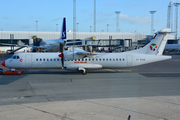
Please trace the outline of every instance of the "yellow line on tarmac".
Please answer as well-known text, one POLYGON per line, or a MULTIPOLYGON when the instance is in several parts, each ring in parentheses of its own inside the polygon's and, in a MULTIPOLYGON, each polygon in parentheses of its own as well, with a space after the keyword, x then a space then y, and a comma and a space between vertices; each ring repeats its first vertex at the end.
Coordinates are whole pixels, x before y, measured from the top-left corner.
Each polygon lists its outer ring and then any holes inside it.
POLYGON ((120 72, 132 72, 132 70, 117 70, 120 72))
POLYGON ((103 69, 105 70, 113 72, 115 72, 115 70, 107 69, 103 69))

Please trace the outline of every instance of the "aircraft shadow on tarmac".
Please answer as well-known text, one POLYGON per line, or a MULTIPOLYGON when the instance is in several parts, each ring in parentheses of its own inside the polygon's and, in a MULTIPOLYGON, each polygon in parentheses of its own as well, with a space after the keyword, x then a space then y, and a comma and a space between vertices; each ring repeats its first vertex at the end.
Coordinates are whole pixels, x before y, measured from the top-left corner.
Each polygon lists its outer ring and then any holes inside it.
POLYGON ((26 77, 26 75, 0 75, 0 85, 7 85, 16 81, 22 78, 26 77))

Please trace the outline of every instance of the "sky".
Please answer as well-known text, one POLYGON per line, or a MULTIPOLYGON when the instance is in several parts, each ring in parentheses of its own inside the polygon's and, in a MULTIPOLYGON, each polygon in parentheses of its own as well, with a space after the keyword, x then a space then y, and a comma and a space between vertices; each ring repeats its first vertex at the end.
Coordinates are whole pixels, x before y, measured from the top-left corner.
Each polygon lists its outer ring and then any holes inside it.
MULTIPOLYGON (((7 31, 36 31, 36 21, 38 21, 38 31, 48 31, 55 32, 57 29, 57 23, 58 25, 58 31, 61 31, 62 21, 63 17, 66 17, 66 21, 67 29, 73 31, 73 0, 0 0, 1 7, 0 8, 0 30, 7 31)), ((154 28, 155 32, 161 29, 166 28, 167 20, 167 11, 170 0, 96 0, 96 32, 107 32, 107 24, 109 24, 108 28, 108 32, 116 32, 116 17, 115 11, 121 11, 119 18, 119 32, 139 32, 144 33, 148 35, 151 34, 151 15, 148 11, 158 11, 154 15, 154 28)), ((94 0, 76 0, 76 23, 80 23, 76 27, 78 32, 90 32, 90 26, 92 26, 92 30, 93 32, 94 14, 94 0)), ((180 2, 180 0, 172 0, 172 2, 180 2)), ((178 36, 180 36, 180 26, 178 32, 178 36)))

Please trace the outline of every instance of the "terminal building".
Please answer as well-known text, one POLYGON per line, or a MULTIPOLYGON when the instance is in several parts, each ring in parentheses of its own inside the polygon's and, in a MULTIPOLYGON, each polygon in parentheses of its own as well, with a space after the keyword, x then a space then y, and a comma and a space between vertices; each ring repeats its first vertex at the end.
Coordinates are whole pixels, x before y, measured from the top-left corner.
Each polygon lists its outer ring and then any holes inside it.
MULTIPOLYGON (((147 43, 151 38, 152 40, 152 36, 148 36, 144 33, 131 33, 107 32, 77 32, 73 34, 73 32, 67 32, 67 40, 71 41, 72 40, 81 40, 83 45, 88 44, 96 44, 100 45, 98 47, 110 48, 111 47, 116 47, 120 46, 122 48, 126 48, 133 47, 142 46, 147 43)), ((35 37, 36 37, 41 40, 53 39, 57 39, 61 37, 61 33, 59 32, 52 32, 26 31, 0 31, 0 43, 19 44, 28 45, 32 44, 37 45, 37 43, 33 43, 36 41, 32 39, 35 37)), ((2 45, 0 48, 1 49, 2 49, 2 45)))

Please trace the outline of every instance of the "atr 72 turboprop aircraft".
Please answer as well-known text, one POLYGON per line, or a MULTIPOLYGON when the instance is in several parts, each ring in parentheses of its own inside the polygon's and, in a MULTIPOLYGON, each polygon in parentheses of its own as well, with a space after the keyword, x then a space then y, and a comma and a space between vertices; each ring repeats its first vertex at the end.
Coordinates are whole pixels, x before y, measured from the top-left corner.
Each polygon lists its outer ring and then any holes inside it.
POLYGON ((91 70, 109 68, 124 68, 142 65, 159 61, 170 59, 173 57, 169 56, 166 56, 162 55, 165 46, 168 39, 170 39, 170 35, 168 34, 172 31, 168 28, 159 31, 153 40, 145 46, 144 47, 137 50, 129 51, 130 52, 114 53, 97 53, 95 54, 84 51, 74 52, 70 51, 66 51, 64 52, 64 56, 59 53, 19 53, 15 54, 10 58, 6 60, 1 64, 4 66, 13 69, 50 69, 54 68, 55 69, 63 67, 64 69, 69 70, 81 71, 83 75, 84 74, 91 70))

